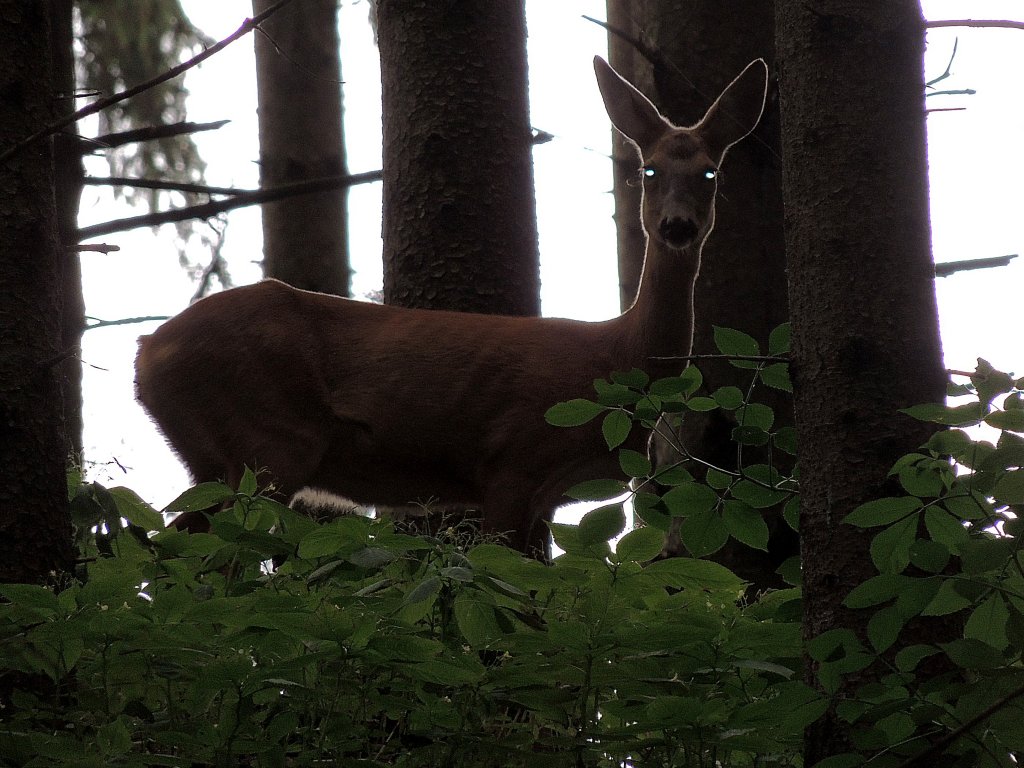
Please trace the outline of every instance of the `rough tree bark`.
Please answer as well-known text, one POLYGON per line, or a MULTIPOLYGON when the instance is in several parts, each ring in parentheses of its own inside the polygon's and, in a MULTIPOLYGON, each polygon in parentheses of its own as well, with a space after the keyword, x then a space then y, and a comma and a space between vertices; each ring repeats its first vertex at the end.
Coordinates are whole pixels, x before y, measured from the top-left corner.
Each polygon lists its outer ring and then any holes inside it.
MULTIPOLYGON (((933 429, 898 414, 897 409, 921 402, 942 400, 945 383, 934 294, 929 221, 923 71, 924 27, 918 0, 834 0, 812 6, 800 0, 776 0, 776 28, 783 134, 785 213, 792 327, 792 370, 801 472, 801 534, 806 639, 841 626, 863 635, 867 616, 841 605, 849 590, 875 573, 867 550, 871 534, 840 523, 860 503, 883 495, 887 472, 895 459, 925 441, 933 429)), ((808 765, 850 746, 844 724, 831 712, 808 730, 805 758, 808 765)), ((844 680, 839 699, 882 672, 872 668, 844 680)))
MULTIPOLYGON (((4 471, 0 489, 0 581, 52 581, 54 573, 70 570, 74 562, 65 475, 67 453, 62 415, 59 373, 63 351, 61 333, 61 259, 54 196, 53 156, 49 142, 43 141, 22 150, 0 166, 0 316, 0 465, 4 471)), ((55 118, 56 112, 51 76, 48 0, 0 0, 0 150, 9 148, 55 118)))
MULTIPOLYGON (((346 173, 342 115, 341 70, 336 0, 309 0, 289 5, 265 21, 255 36, 258 93, 261 188, 346 173)), ((345 187, 264 204, 262 208, 264 247, 264 274, 300 288, 348 296, 350 276, 347 244, 346 201, 345 187)), ((253 0, 254 15, 272 6, 276 0, 253 0)))
POLYGON ((539 275, 527 84, 524 0, 495 3, 484 0, 378 0, 377 13, 382 76, 384 164, 383 199, 384 294, 386 302, 416 307, 521 315, 539 314, 539 275))

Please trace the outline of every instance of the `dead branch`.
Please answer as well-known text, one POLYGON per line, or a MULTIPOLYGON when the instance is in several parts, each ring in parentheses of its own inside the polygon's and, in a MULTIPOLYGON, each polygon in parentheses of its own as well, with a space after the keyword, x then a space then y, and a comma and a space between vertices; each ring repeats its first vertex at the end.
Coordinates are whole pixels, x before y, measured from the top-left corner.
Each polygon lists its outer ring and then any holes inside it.
POLYGON ((371 171, 366 173, 328 177, 278 186, 273 188, 240 192, 232 199, 215 201, 199 205, 114 220, 91 226, 80 228, 78 234, 80 239, 87 239, 143 227, 150 227, 192 219, 206 219, 230 210, 256 204, 270 202, 298 195, 315 193, 382 180, 382 171, 371 171))
POLYGON ((262 13, 246 19, 234 33, 187 61, 146 82, 99 100, 63 118, 48 125, 4 151, 0 153, 0 164, 34 143, 53 134, 85 117, 97 113, 110 106, 132 97, 161 83, 179 76, 250 32, 261 22, 293 0, 280 0, 262 13))
POLYGON ((107 134, 84 140, 82 147, 82 153, 118 147, 127 144, 155 140, 184 134, 188 134, 219 129, 230 122, 230 120, 221 120, 207 123, 183 122, 165 125, 152 126, 126 131, 107 134))

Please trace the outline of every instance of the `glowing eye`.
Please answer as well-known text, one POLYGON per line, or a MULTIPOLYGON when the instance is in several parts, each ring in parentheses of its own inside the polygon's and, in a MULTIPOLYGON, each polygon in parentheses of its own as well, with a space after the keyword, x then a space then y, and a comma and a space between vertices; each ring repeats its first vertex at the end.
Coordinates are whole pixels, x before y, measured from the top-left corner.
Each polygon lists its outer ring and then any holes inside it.
POLYGON ((642 175, 646 178, 652 178, 656 175, 656 171, 653 167, 649 166, 645 166, 641 169, 642 175))
POLYGON ((704 175, 705 180, 713 180, 717 178, 718 173, 716 169, 710 169, 705 170, 704 175))

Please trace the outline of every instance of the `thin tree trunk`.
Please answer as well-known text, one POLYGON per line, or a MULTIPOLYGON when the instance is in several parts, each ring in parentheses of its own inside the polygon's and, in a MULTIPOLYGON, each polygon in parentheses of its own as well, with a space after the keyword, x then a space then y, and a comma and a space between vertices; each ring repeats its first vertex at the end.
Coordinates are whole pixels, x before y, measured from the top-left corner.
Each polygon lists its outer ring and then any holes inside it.
MULTIPOLYGON (((306 0, 288 6, 265 21, 255 36, 258 91, 261 184, 263 188, 346 173, 342 117, 341 71, 336 0, 306 0)), ((300 288, 348 296, 350 276, 347 244, 346 191, 345 187, 263 204, 264 273, 300 288)), ((266 10, 276 0, 253 0, 253 14, 266 10)))
MULTIPOLYGON (((85 308, 81 277, 80 255, 76 247, 78 243, 78 215, 84 176, 81 147, 77 134, 70 131, 55 135, 53 145, 60 256, 62 267, 61 281, 62 303, 62 350, 67 354, 59 368, 65 426, 69 455, 79 462, 83 454, 82 415, 82 364, 79 352, 85 327, 85 308)), ((52 29, 51 40, 54 82, 53 89, 57 108, 62 115, 76 110, 73 44, 73 0, 50 0, 52 29)))
POLYGON ((426 2, 418 0, 379 0, 377 7, 382 74, 384 166, 383 215, 384 289, 387 303, 500 314, 531 315, 539 314, 539 275, 528 100, 524 1, 477 0, 426 2))
MULTIPOLYGON (((932 428, 897 414, 898 409, 915 403, 942 400, 945 381, 938 330, 930 239, 922 61, 925 32, 918 0, 831 2, 812 6, 800 0, 777 0, 776 25, 779 58, 790 301, 793 333, 792 369, 801 472, 801 531, 806 639, 835 628, 849 628, 863 638, 867 616, 841 604, 850 589, 875 574, 867 549, 871 535, 841 522, 860 503, 883 495, 887 472, 895 459, 926 440, 932 428)), ((805 759, 807 766, 850 746, 844 723, 831 711, 808 730, 805 759)), ((840 699, 883 672, 873 667, 844 679, 840 699)))
MULTIPOLYGON (((0 465, 4 471, 0 489, 0 581, 52 581, 55 573, 71 570, 74 561, 65 474, 67 452, 61 410, 60 370, 62 355, 60 286, 62 270, 54 196, 53 158, 49 142, 39 142, 9 159, 0 169, 0 311, 0 465)), ((0 150, 6 149, 53 120, 56 114, 52 92, 48 0, 0 0, 0 150)))

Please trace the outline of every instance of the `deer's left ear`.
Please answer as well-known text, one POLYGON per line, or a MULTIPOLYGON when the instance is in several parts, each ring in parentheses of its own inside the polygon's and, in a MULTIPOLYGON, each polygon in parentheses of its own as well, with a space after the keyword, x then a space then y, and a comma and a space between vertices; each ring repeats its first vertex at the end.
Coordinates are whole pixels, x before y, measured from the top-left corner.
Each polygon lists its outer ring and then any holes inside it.
POLYGON ((764 59, 757 59, 749 64, 726 88, 711 107, 698 125, 694 127, 701 135, 712 157, 720 160, 728 148, 752 132, 759 121, 763 111, 768 87, 768 69, 764 59))

